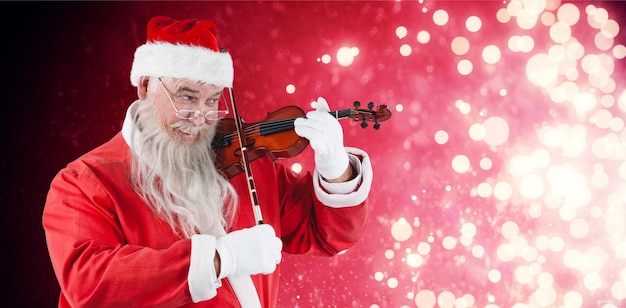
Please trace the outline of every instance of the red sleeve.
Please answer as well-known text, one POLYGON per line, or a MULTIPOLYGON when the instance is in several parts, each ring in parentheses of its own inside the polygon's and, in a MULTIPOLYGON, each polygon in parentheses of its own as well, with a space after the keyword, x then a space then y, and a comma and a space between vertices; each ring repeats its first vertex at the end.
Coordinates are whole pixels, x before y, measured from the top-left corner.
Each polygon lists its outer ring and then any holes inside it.
POLYGON ((368 217, 368 208, 366 201, 356 206, 341 208, 332 208, 324 205, 316 198, 313 189, 313 177, 308 173, 300 177, 295 176, 291 171, 279 165, 277 172, 280 195, 282 207, 281 216, 281 231, 285 252, 295 254, 307 254, 331 256, 351 247, 359 240, 364 231, 368 217))

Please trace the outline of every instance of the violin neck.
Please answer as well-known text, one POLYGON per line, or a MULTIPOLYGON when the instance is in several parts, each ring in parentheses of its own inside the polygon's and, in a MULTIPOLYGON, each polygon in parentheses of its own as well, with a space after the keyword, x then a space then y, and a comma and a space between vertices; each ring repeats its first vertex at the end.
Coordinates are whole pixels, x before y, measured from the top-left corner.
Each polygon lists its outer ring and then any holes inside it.
POLYGON ((352 115, 353 110, 351 109, 341 109, 343 110, 329 111, 329 112, 332 116, 339 120, 342 119, 349 117, 351 115, 352 115))
MULTIPOLYGON (((270 121, 261 123, 259 128, 261 135, 269 135, 282 132, 289 131, 294 129, 294 122, 297 117, 292 118, 270 121)), ((342 109, 344 110, 329 111, 329 114, 339 120, 345 118, 349 117, 352 113, 352 109, 342 109)))

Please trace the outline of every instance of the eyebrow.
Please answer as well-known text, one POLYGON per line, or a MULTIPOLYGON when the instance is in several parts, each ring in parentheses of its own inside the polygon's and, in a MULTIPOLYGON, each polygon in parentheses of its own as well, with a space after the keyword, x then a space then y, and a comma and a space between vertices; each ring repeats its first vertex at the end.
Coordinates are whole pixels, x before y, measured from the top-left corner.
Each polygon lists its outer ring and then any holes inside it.
POLYGON ((178 87, 177 92, 178 92, 182 91, 194 93, 195 95, 195 93, 199 93, 201 91, 193 89, 186 86, 184 86, 179 88, 178 87))
MULTIPOLYGON (((196 95, 202 91, 198 90, 197 90, 188 86, 184 85, 186 86, 182 86, 176 90, 176 93, 181 92, 186 92, 194 94, 196 94, 196 95)), ((212 95, 213 96, 221 96, 224 92, 223 88, 221 89, 212 95)), ((200 81, 199 83, 198 81, 198 85, 201 85, 200 81)))

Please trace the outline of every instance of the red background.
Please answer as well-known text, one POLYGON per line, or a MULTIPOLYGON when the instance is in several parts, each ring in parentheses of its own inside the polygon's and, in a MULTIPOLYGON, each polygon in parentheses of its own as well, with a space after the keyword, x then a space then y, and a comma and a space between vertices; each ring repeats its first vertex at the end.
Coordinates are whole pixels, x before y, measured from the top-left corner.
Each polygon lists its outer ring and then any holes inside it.
MULTIPOLYGON (((241 116, 249 123, 262 120, 267 113, 289 104, 308 110, 315 97, 325 96, 332 109, 351 108, 353 100, 389 105, 394 115, 377 131, 343 120, 346 145, 360 147, 371 154, 375 177, 370 198, 371 216, 365 236, 353 249, 333 258, 284 256, 280 307, 415 307, 417 292, 429 290, 442 299, 448 293, 457 299, 470 293, 478 308, 491 303, 504 307, 531 301, 531 294, 539 289, 536 282, 525 284, 515 280, 515 270, 521 266, 539 264, 554 277, 555 305, 562 304, 571 290, 582 296, 585 307, 606 304, 620 305, 620 299, 611 294, 611 287, 624 281, 625 256, 616 251, 612 233, 605 229, 605 220, 614 215, 607 204, 608 195, 624 193, 623 178, 618 172, 622 160, 595 157, 590 149, 594 139, 608 132, 590 124, 591 112, 577 115, 571 105, 551 103, 549 96, 525 77, 525 65, 532 54, 546 52, 551 45, 548 27, 540 24, 529 30, 521 30, 514 22, 498 23, 496 13, 510 1, 461 1, 251 2, 11 2, 2 4, 4 49, 5 163, 5 237, 9 245, 6 261, 9 306, 53 307, 60 292, 49 261, 40 218, 50 180, 62 166, 117 133, 127 107, 137 96, 128 78, 134 50, 145 42, 146 24, 152 15, 216 20, 221 46, 228 49, 235 62, 235 92, 241 116), (530 217, 528 209, 543 199, 529 200, 517 193, 517 182, 506 175, 510 157, 541 147, 537 135, 538 126, 583 124, 588 130, 587 148, 575 157, 565 157, 556 149, 550 149, 553 164, 573 164, 584 177, 592 177, 599 163, 608 175, 609 184, 601 188, 590 187, 592 202, 601 213, 593 216, 588 208, 576 214, 592 227, 586 238, 572 238, 568 223, 546 208, 540 219, 530 217), (584 273, 564 266, 563 251, 539 251, 542 262, 529 261, 519 257, 509 261, 497 260, 497 248, 506 240, 499 231, 505 221, 515 222, 532 247, 538 235, 560 236, 568 248, 583 252, 598 248, 605 253, 602 267, 596 271, 604 284, 592 290, 584 286, 584 273), (494 115, 507 120, 510 133, 506 143, 494 147, 468 137, 468 127, 494 115), (479 183, 506 180, 513 186, 513 197, 505 201, 473 194, 479 183), (459 240, 462 226, 469 221, 478 229, 471 245, 444 249, 441 242, 447 235, 459 240), (510 52, 506 44, 511 35, 531 35, 536 45, 531 53, 510 52), (430 242, 431 248, 418 268, 407 265, 407 251, 415 252, 419 243, 430 242), (480 61, 481 49, 490 43, 499 46, 503 58, 492 66, 480 61), (352 66, 338 65, 334 54, 343 46, 360 48, 352 66), (461 35, 471 40, 470 52, 462 57, 451 53, 450 40, 461 35), (392 228, 405 218, 413 230, 408 240, 393 238, 392 228), (472 172, 454 172, 451 162, 459 153, 470 159, 472 172), (479 32, 470 34, 463 24, 469 16, 479 16, 483 24, 479 32), (437 9, 445 9, 451 18, 445 26, 435 26, 432 15, 437 9), (468 77, 458 73, 457 64, 462 59, 471 59, 475 67, 468 77), (471 112, 463 115, 454 104, 459 98, 471 104, 471 112), (415 38, 420 29, 430 32, 430 41, 422 45, 415 38), (495 283, 487 280, 487 272, 498 268, 503 278, 495 283), (449 142, 436 144, 434 137, 439 130, 448 132, 449 142), (481 158, 489 157, 494 165, 486 171, 477 166, 481 158), (484 248, 486 254, 476 258, 470 251, 475 244, 484 248), (399 51, 403 43, 412 46, 412 54, 403 57, 399 51), (400 26, 407 27, 407 37, 399 38, 395 31, 400 26), (325 53, 333 58, 327 65, 317 60, 325 53), (290 95, 284 90, 291 83, 296 92, 290 95), (506 97, 498 94, 500 89, 507 89, 506 97)), ((626 44, 624 3, 616 1, 602 2, 574 2, 581 10, 581 21, 571 28, 588 53, 608 53, 592 46, 595 30, 586 25, 585 6, 590 3, 608 10, 609 16, 622 26, 614 44, 626 44)), ((624 110, 617 108, 618 95, 624 91, 625 59, 615 59, 612 77, 616 83, 614 107, 595 106, 623 118, 624 110)), ((309 148, 299 156, 283 162, 311 168, 312 153, 309 148)), ((617 219, 626 220, 623 212, 617 211, 617 219)), ((589 87, 581 77, 581 87, 589 87)))

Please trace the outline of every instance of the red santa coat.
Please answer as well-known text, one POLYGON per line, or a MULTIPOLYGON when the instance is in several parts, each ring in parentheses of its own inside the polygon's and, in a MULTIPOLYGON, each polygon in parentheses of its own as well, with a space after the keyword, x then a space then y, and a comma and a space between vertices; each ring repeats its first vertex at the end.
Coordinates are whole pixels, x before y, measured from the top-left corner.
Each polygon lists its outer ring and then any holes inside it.
MULTIPOLYGON (((43 213, 43 224, 53 267, 61 288, 59 307, 240 307, 239 300, 226 278, 211 299, 196 303, 192 302, 188 283, 192 240, 176 236, 166 222, 157 217, 133 189, 129 178, 131 162, 130 150, 120 132, 109 141, 71 163, 53 178, 43 213)), ((367 154, 357 149, 352 149, 362 162, 359 187, 353 194, 335 195, 324 192, 311 174, 298 176, 267 158, 256 159, 251 165, 265 224, 271 225, 283 242, 283 252, 293 254, 310 254, 331 256, 354 245, 358 241, 364 230, 368 215, 365 199, 371 182, 371 168, 367 154)), ((253 226, 255 223, 244 174, 240 174, 230 181, 240 196, 239 212, 231 231, 253 226)), ((263 307, 276 307, 280 269, 280 263, 274 273, 267 275, 255 275, 251 277, 263 307)))

